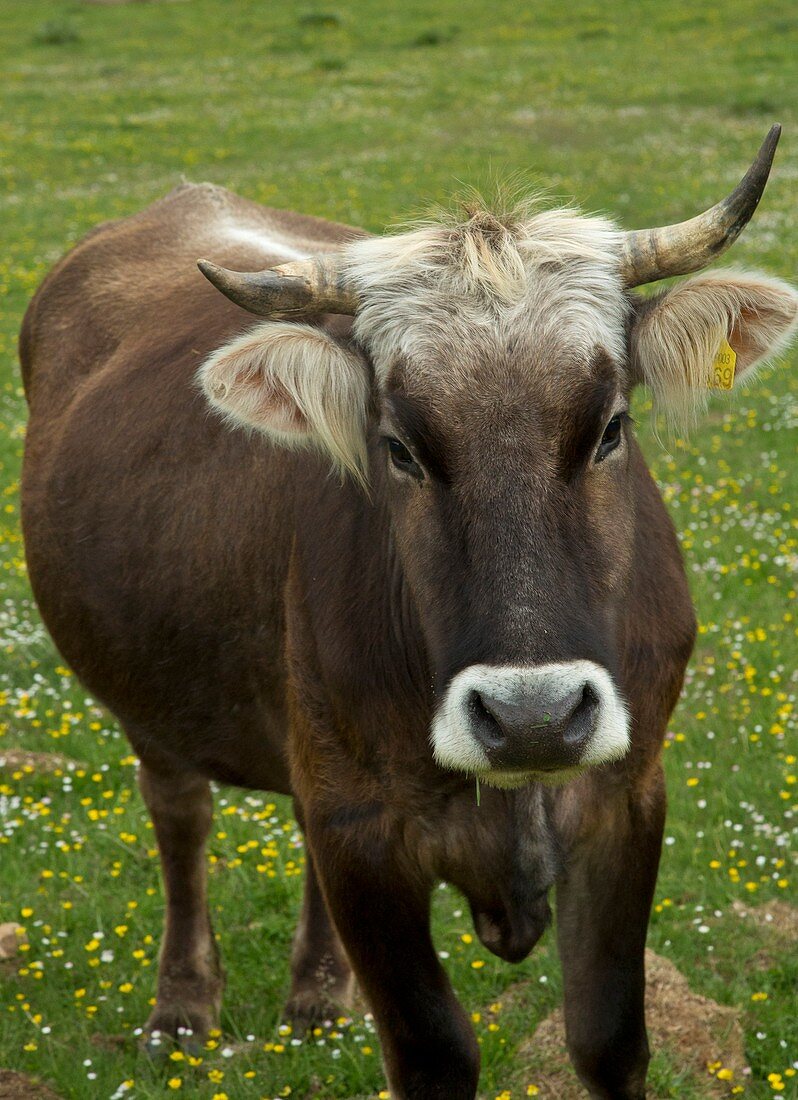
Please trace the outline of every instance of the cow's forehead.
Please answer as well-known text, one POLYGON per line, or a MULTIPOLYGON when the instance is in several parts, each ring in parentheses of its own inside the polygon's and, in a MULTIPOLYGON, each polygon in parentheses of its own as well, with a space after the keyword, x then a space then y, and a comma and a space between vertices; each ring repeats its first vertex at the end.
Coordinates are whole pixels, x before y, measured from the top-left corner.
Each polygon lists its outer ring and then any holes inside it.
POLYGON ((531 216, 499 218, 481 211, 458 223, 429 225, 401 235, 357 241, 347 249, 346 268, 360 299, 354 334, 374 360, 378 379, 384 386, 401 362, 404 378, 416 388, 425 384, 439 391, 501 380, 511 382, 512 371, 535 372, 545 385, 545 371, 572 378, 588 374, 598 348, 619 364, 623 364, 626 303, 619 272, 620 231, 608 220, 557 210, 531 216))

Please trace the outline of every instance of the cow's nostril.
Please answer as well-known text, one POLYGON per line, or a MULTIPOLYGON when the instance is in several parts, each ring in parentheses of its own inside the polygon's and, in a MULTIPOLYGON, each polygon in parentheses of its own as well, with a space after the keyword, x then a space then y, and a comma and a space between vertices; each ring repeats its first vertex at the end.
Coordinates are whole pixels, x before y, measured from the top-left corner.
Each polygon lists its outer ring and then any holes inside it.
POLYGON ((470 692, 467 702, 467 707, 472 717, 474 730, 478 740, 488 749, 497 749, 505 743, 505 735, 500 724, 478 691, 474 690, 470 692))
POLYGON ((592 732, 595 722, 596 712, 600 704, 599 696, 591 684, 587 683, 583 688, 580 698, 566 722, 563 734, 564 741, 570 745, 577 745, 586 740, 592 732))

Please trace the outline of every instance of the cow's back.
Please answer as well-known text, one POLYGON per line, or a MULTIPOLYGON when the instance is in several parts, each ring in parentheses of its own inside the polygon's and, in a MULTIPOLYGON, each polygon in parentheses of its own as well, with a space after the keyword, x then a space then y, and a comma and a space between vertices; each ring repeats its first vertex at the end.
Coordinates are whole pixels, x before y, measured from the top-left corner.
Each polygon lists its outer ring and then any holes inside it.
POLYGON ((53 270, 30 305, 19 346, 30 413, 23 478, 23 522, 31 581, 45 621, 61 651, 87 685, 122 719, 134 743, 159 737, 159 750, 222 779, 285 790, 287 783, 281 749, 284 724, 282 689, 282 589, 290 551, 294 484, 313 465, 225 427, 208 410, 193 378, 207 353, 252 324, 252 318, 220 296, 198 273, 195 260, 203 254, 231 267, 256 268, 334 247, 353 231, 319 220, 269 211, 209 185, 181 187, 139 215, 95 229, 53 270))
POLYGON ((206 254, 218 262, 247 270, 335 249, 361 231, 319 219, 264 207, 210 184, 185 184, 136 215, 99 226, 86 235, 52 270, 32 300, 23 322, 20 347, 24 383, 32 411, 39 413, 47 404, 55 415, 87 374, 103 368, 114 351, 143 345, 151 340, 155 345, 211 337, 213 321, 232 333, 252 323, 253 318, 227 302, 197 273, 196 260, 206 254))

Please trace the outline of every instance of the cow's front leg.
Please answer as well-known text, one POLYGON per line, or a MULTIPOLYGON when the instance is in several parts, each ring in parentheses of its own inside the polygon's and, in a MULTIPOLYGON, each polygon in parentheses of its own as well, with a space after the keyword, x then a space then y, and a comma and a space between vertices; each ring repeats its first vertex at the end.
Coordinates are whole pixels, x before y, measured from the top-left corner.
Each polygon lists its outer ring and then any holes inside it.
POLYGON ((212 822, 212 798, 208 781, 194 772, 185 773, 153 768, 142 762, 139 774, 140 789, 152 818, 160 851, 166 899, 166 918, 159 965, 157 1001, 147 1025, 149 1033, 160 1032, 192 1046, 197 1045, 218 1022, 223 986, 223 975, 208 912, 206 885, 205 844, 212 822))
POLYGON ((284 1013, 285 1019, 297 1027, 304 1030, 326 1018, 337 1016, 350 1002, 354 984, 349 963, 331 919, 319 884, 312 855, 308 849, 302 910, 294 938, 291 962, 291 989, 284 1013))
POLYGON ((595 801, 588 815, 594 819, 592 831, 578 841, 567 864, 566 876, 557 889, 558 942, 564 977, 566 1035, 569 1051, 579 1077, 595 1100, 644 1100, 649 1053, 644 1016, 644 948, 659 859, 665 812, 665 797, 661 774, 657 775, 637 797, 626 793, 595 801))
POLYGON ((325 896, 358 981, 374 1015, 378 1027, 392 1100, 474 1100, 479 1072, 479 1050, 470 1024, 455 996, 436 955, 430 935, 430 882, 414 872, 382 829, 342 830, 323 820, 314 821, 312 810, 308 816, 308 835, 325 896))

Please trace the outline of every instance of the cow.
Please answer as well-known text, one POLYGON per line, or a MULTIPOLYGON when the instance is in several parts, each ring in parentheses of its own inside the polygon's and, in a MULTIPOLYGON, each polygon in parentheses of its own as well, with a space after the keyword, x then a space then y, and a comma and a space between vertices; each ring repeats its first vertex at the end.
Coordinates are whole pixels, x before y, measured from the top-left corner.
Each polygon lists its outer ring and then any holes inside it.
POLYGON ((797 323, 798 293, 780 279, 728 269, 700 273, 741 233, 762 195, 780 131, 775 126, 738 188, 713 208, 685 223, 625 233, 606 218, 526 205, 502 210, 472 200, 416 226, 377 237, 317 218, 267 209, 211 185, 183 185, 141 213, 95 229, 57 265, 35 295, 23 323, 20 355, 30 415, 23 474, 23 524, 31 586, 55 644, 88 689, 116 715, 140 760, 139 787, 154 822, 163 868, 166 908, 156 1003, 146 1027, 178 1041, 201 1038, 217 1023, 224 978, 208 913, 204 848, 213 815, 210 781, 291 795, 308 844, 303 907, 293 946, 286 1019, 305 1027, 347 1003, 355 979, 376 1019, 390 1091, 395 1100, 473 1100, 479 1075, 479 1047, 437 955, 430 932, 430 890, 442 879, 464 893, 483 946, 510 963, 526 957, 550 921, 549 894, 555 889, 569 1056, 591 1097, 641 1100, 649 1056, 644 1017, 644 946, 666 811, 660 749, 694 641, 694 615, 674 530, 633 434, 628 405, 635 385, 647 384, 661 414, 689 424, 706 402, 719 348, 736 358, 735 384, 786 344, 797 323), (634 294, 635 286, 692 274, 652 297, 634 294))

